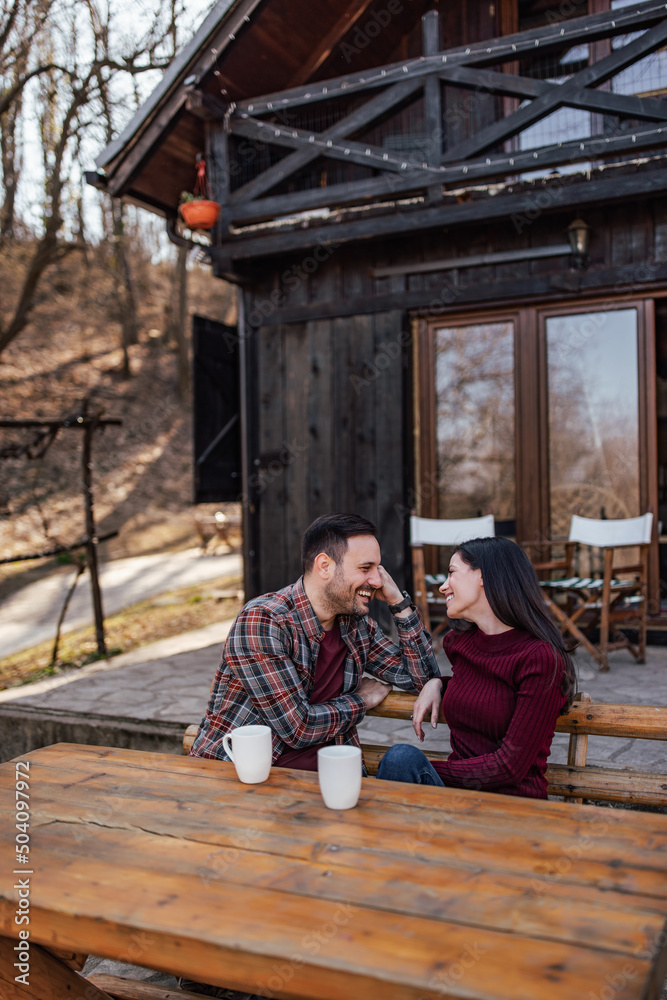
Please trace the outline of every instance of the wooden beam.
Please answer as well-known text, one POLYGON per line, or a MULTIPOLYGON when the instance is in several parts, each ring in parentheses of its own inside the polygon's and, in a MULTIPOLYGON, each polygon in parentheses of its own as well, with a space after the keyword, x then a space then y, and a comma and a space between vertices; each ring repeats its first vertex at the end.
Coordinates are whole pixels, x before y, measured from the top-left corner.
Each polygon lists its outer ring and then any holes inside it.
POLYGON ((423 190, 428 182, 427 176, 421 171, 418 178, 413 171, 406 176, 395 173, 388 173, 381 177, 349 183, 343 183, 321 188, 310 189, 285 195, 275 195, 260 199, 233 203, 231 210, 231 221, 235 224, 266 220, 319 208, 334 208, 347 204, 359 204, 391 198, 398 194, 423 190))
POLYGON ((432 273, 448 270, 490 265, 498 263, 507 263, 531 259, 540 259, 571 255, 572 251, 569 243, 540 247, 527 247, 514 251, 503 251, 486 253, 454 258, 436 260, 409 265, 400 265, 375 268, 371 270, 371 276, 376 278, 405 275, 432 273))
POLYGON ((570 106, 599 111, 604 114, 610 114, 650 120, 667 120, 667 100, 620 94, 612 91, 584 89, 579 100, 568 101, 570 106))
POLYGON ((185 107, 187 96, 184 91, 179 90, 163 106, 145 129, 137 131, 124 150, 118 166, 110 165, 107 169, 107 190, 109 194, 116 197, 124 195, 124 187, 130 183, 163 135, 170 127, 173 121, 185 107))
POLYGON ((93 424, 97 426, 122 426, 124 420, 117 418, 97 419, 90 416, 77 414, 69 418, 51 420, 38 418, 32 419, 0 419, 0 428, 23 428, 42 427, 78 429, 83 429, 93 424))
POLYGON ((74 1000, 85 996, 86 1000, 112 1000, 109 995, 85 979, 53 954, 38 945, 31 939, 29 948, 28 983, 16 981, 17 969, 14 965, 17 960, 17 953, 14 949, 19 942, 15 939, 0 937, 0 994, 4 1000, 55 1000, 55 998, 70 997, 74 1000))
POLYGON ((536 98, 550 91, 551 87, 559 86, 546 81, 482 68, 463 65, 451 65, 440 69, 438 74, 440 79, 451 85, 479 89, 490 93, 505 94, 525 98, 536 98))
MULTIPOLYGON (((306 151, 310 160, 320 156, 354 163, 371 168, 394 172, 408 171, 425 175, 429 168, 428 162, 414 163, 408 156, 400 156, 385 151, 380 147, 342 137, 337 143, 333 138, 325 139, 327 133, 317 133, 297 128, 287 128, 248 119, 230 121, 231 133, 256 141, 306 151)), ((444 177, 440 164, 430 168, 430 180, 444 177)), ((284 173, 283 178, 294 172, 291 170, 284 173)), ((275 166, 282 166, 283 160, 275 166)), ((257 180, 265 176, 266 171, 257 180)))
POLYGON ((653 25, 666 17, 664 0, 649 0, 635 6, 555 23, 539 29, 482 41, 468 46, 461 46, 444 51, 433 56, 401 61, 375 68, 244 100, 237 103, 237 111, 257 116, 282 108, 293 107, 363 90, 386 86, 398 79, 409 79, 439 72, 445 65, 489 66, 535 53, 537 49, 541 52, 623 34, 653 25))
MULTIPOLYGON (((319 139, 325 143, 329 141, 333 142, 349 135, 406 99, 422 86, 421 81, 413 79, 396 84, 382 93, 372 98, 343 119, 319 135, 319 139)), ((307 148, 301 148, 234 192, 232 201, 248 200, 266 191, 322 154, 322 150, 309 143, 307 148)), ((243 119, 234 118, 229 123, 234 131, 240 123, 244 123, 243 119)), ((281 133, 289 130, 276 126, 275 131, 281 133)), ((250 124, 249 118, 245 123, 250 124)))
MULTIPOLYGON (((428 290, 404 290, 309 303, 304 305, 278 308, 265 322, 267 327, 388 311, 393 309, 429 311, 438 314, 484 303, 486 308, 498 306, 506 308, 508 302, 513 304, 520 300, 533 303, 554 301, 561 303, 569 297, 575 302, 583 295, 591 297, 604 297, 613 302, 620 284, 624 289, 628 271, 620 267, 597 271, 575 271, 496 282, 453 283, 450 278, 444 278, 440 289, 432 287, 428 290)), ((667 265, 654 271, 651 281, 640 283, 643 294, 663 286, 667 276, 667 265)), ((634 291, 639 293, 639 283, 634 291)))
POLYGON ((207 122, 222 122, 229 114, 230 105, 223 102, 217 96, 198 89, 189 92, 186 99, 186 108, 189 112, 207 122))
POLYGON ((334 48, 365 13, 374 0, 350 0, 348 6, 341 16, 315 49, 311 56, 290 81, 290 87, 296 87, 305 83, 312 77, 329 56, 334 48))
MULTIPOLYGON (((652 126, 647 128, 554 145, 540 149, 486 158, 446 167, 442 180, 449 186, 485 182, 523 172, 574 164, 592 159, 601 160, 615 158, 629 151, 635 152, 662 149, 667 141, 667 127, 652 126)), ((385 200, 426 189, 429 175, 423 172, 406 174, 389 173, 377 178, 260 199, 232 205, 230 218, 236 224, 275 218, 313 209, 385 200)))
POLYGON ((582 100, 588 92, 586 88, 605 81, 643 56, 649 54, 662 46, 667 40, 667 17, 662 22, 622 48, 614 50, 611 55, 573 75, 566 83, 556 86, 553 91, 534 99, 529 106, 521 108, 509 116, 483 129, 471 138, 449 150, 443 159, 444 163, 464 160, 491 147, 520 132, 563 105, 567 105, 573 97, 582 100))
MULTIPOLYGON (((440 79, 452 85, 480 89, 491 93, 502 94, 532 99, 549 93, 562 92, 562 86, 546 81, 483 69, 464 66, 454 66, 439 72, 440 79)), ((616 114, 636 118, 642 118, 652 120, 667 120, 667 101, 662 99, 646 98, 583 88, 580 92, 575 94, 566 102, 569 106, 581 108, 585 110, 598 110, 606 114, 616 114)))
MULTIPOLYGON (((236 236, 222 247, 210 247, 212 258, 229 255, 232 260, 245 260, 300 250, 316 246, 419 232, 426 229, 480 222, 489 219, 524 215, 528 212, 534 217, 537 196, 541 193, 539 189, 516 194, 500 195, 445 206, 420 208, 345 221, 278 233, 273 230, 263 235, 236 236)), ((552 193, 550 203, 538 210, 548 212, 600 202, 620 200, 653 195, 667 190, 667 170, 663 169, 643 170, 622 176, 614 175, 597 180, 587 180, 576 183, 565 183, 552 193)))

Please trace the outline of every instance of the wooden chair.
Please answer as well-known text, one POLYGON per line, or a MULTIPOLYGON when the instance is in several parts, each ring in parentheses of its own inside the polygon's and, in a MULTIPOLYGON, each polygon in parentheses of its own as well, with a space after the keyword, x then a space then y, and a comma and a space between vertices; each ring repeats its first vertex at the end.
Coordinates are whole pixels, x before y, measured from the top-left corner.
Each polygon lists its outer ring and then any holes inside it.
POLYGON ((434 519, 412 516, 410 520, 410 543, 412 551, 413 582, 415 603, 419 609, 426 627, 435 636, 446 627, 446 603, 437 590, 447 578, 445 574, 426 575, 425 570, 423 545, 446 546, 455 546, 473 538, 495 536, 495 526, 493 514, 469 519, 434 519), (439 612, 441 620, 437 626, 432 627, 432 617, 439 612))
POLYGON ((648 549, 650 541, 653 515, 649 513, 636 518, 599 520, 573 515, 563 560, 534 563, 537 570, 561 570, 562 579, 551 578, 541 581, 547 603, 555 616, 563 633, 569 633, 579 641, 597 661, 601 671, 609 670, 608 653, 612 649, 627 648, 639 663, 645 662, 648 593, 647 584, 648 549), (576 543, 589 546, 600 551, 602 558, 602 576, 581 577, 573 572, 576 543), (638 562, 614 566, 615 552, 634 548, 639 550, 638 562), (633 644, 622 630, 628 628, 636 629, 638 633, 637 645, 633 644), (599 629, 599 639, 594 643, 590 632, 599 629), (556 601, 558 595, 567 597, 567 603, 556 601))

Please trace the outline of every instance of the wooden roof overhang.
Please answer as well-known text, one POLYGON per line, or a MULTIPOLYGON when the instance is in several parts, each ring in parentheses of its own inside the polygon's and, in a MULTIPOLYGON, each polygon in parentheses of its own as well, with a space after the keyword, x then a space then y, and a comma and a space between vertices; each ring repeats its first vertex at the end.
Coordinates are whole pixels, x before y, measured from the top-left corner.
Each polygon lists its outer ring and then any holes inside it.
POLYGON ((175 217, 181 191, 191 189, 195 178, 195 156, 206 148, 206 124, 212 117, 202 109, 202 94, 218 108, 264 93, 301 84, 310 79, 352 68, 362 69, 372 61, 390 58, 413 24, 430 4, 430 0, 390 1, 398 11, 371 50, 343 46, 346 38, 353 38, 360 21, 387 7, 388 0, 220 0, 192 39, 165 74, 164 79, 119 136, 94 161, 103 174, 89 174, 89 180, 113 195, 133 200, 168 217, 175 217))
MULTIPOLYGON (((603 88, 616 74, 667 44, 667 5, 659 0, 647 0, 629 7, 441 50, 436 11, 424 16, 421 55, 318 80, 325 73, 344 34, 345 20, 324 31, 306 63, 266 67, 253 78, 256 91, 271 77, 310 74, 309 82, 244 96, 252 72, 244 61, 251 41, 220 55, 221 31, 182 65, 171 91, 122 149, 104 162, 110 193, 138 198, 174 217, 184 174, 205 142, 214 167, 215 196, 223 203, 222 221, 215 232, 210 255, 228 272, 236 262, 326 243, 382 237, 509 216, 531 205, 531 184, 517 183, 522 173, 580 163, 601 165, 582 178, 550 185, 559 192, 544 212, 592 202, 639 197, 667 190, 664 156, 667 137, 667 102, 663 98, 630 96, 603 88), (604 124, 598 136, 522 151, 518 147, 518 134, 564 105, 589 110, 604 124), (462 92, 501 98, 504 112, 456 141, 443 141, 442 82, 462 92), (438 137, 416 156, 396 153, 366 135, 419 98, 426 136, 438 137), (560 84, 519 74, 518 62, 539 52, 557 52, 583 44, 599 43, 596 59, 560 84), (252 176, 233 186, 234 142, 250 142, 251 149, 272 151, 271 162, 257 165, 252 176), (331 184, 324 170, 322 184, 299 184, 305 173, 318 164, 353 164, 366 172, 362 177, 331 184), (639 31, 643 33, 614 48, 611 39, 639 31)), ((250 35, 247 8, 254 0, 243 0, 223 16, 225 32, 234 20, 250 35)), ((297 5, 265 2, 261 13, 293 13, 297 5)), ((395 44, 408 25, 396 23, 394 39, 384 39, 384 46, 395 44)))

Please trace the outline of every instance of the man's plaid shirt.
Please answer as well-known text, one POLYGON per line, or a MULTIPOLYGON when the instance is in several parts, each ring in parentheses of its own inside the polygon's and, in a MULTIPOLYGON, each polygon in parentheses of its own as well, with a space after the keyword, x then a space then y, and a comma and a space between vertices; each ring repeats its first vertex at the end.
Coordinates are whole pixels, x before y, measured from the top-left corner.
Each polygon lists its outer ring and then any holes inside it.
POLYGON ((400 645, 390 642, 376 622, 364 616, 338 616, 341 636, 348 649, 344 671, 343 694, 324 704, 310 704, 308 700, 313 684, 316 662, 324 632, 305 593, 303 579, 279 591, 251 600, 237 616, 224 646, 222 660, 213 683, 207 710, 190 752, 194 756, 229 760, 222 747, 222 736, 241 725, 266 724, 273 730, 273 761, 286 749, 331 743, 360 745, 355 726, 366 715, 362 698, 355 692, 365 671, 386 682, 406 690, 420 690, 427 680, 440 675, 427 633, 416 610, 404 618, 395 618, 400 645))

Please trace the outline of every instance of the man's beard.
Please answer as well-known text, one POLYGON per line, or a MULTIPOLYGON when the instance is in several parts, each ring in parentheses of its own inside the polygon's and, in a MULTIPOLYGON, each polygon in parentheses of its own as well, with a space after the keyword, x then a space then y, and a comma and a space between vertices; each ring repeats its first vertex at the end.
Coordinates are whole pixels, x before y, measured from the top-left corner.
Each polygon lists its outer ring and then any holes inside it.
MULTIPOLYGON (((338 566, 333 578, 324 591, 323 598, 329 613, 333 615, 361 615, 366 616, 368 612, 368 605, 357 596, 357 590, 344 583, 342 572, 338 566)), ((372 588, 359 588, 363 590, 372 588)))

